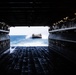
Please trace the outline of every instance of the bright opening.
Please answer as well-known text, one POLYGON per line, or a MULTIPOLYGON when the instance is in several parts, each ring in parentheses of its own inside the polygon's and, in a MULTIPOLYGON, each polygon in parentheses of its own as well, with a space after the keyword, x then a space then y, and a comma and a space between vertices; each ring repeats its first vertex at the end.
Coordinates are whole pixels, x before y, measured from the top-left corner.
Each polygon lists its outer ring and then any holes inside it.
POLYGON ((40 26, 32 27, 25 27, 19 26, 21 27, 11 27, 10 30, 10 34, 9 32, 10 38, 10 46, 48 46, 48 33, 49 35, 48 31, 49 27, 45 26, 45 27, 42 26, 38 27, 40 26), (33 37, 33 33, 35 36, 34 37, 37 36, 39 36, 35 38, 33 38, 33 37), (41 37, 40 39, 39 37, 40 35, 41 37))

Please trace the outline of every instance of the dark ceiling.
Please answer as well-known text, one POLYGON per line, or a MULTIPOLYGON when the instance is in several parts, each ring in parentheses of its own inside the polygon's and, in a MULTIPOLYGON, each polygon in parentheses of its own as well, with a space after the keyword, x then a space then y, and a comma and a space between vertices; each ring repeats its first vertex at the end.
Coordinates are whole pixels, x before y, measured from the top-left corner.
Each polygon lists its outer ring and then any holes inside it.
POLYGON ((52 23, 60 20, 67 16, 73 16, 74 14, 75 11, 76 13, 76 2, 67 1, 63 1, 47 0, 23 0, 19 1, 15 0, 7 0, 5 1, 0 1, 0 21, 3 21, 8 24, 12 26, 50 26, 52 23))

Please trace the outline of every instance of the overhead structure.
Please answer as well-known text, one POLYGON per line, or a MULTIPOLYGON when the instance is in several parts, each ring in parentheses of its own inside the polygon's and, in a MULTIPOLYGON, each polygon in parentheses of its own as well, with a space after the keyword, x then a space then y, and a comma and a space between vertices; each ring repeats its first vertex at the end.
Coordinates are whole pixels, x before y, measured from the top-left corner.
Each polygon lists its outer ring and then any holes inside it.
POLYGON ((4 22, 10 25, 11 26, 49 26, 55 22, 56 22, 62 19, 67 16, 73 17, 74 14, 76 10, 75 7, 76 3, 72 1, 73 2, 69 1, 58 1, 60 2, 56 1, 52 0, 53 1, 47 0, 20 0, 22 1, 18 0, 20 1, 14 0, 9 0, 3 1, 4 0, 0 1, 0 22, 4 22))

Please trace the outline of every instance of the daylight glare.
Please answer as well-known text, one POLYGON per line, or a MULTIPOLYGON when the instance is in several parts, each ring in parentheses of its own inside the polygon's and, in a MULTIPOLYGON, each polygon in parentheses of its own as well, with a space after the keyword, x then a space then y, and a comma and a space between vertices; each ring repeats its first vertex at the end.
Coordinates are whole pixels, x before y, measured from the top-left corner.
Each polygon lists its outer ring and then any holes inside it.
POLYGON ((32 27, 25 27, 21 26, 23 27, 11 27, 10 30, 10 34, 9 32, 11 42, 11 46, 48 46, 48 42, 47 38, 48 40, 48 36, 49 32, 48 34, 48 28, 50 28, 46 26, 44 27, 42 26, 38 27, 40 26, 32 27), (42 38, 40 39, 36 38, 38 39, 34 39, 30 38, 32 37, 32 34, 41 34, 42 36, 42 38))

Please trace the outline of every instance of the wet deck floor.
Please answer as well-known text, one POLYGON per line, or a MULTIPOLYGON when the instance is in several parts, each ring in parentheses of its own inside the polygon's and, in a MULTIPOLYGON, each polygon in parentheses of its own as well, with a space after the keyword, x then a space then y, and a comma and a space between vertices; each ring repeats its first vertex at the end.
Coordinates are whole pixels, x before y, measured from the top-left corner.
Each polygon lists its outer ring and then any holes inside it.
POLYGON ((9 75, 42 75, 43 74, 44 75, 48 75, 53 73, 53 65, 51 61, 51 55, 50 57, 51 53, 49 53, 48 47, 16 47, 14 51, 7 55, 6 54, 6 58, 5 56, 0 63, 0 72, 1 74, 0 75, 6 75, 4 74, 9 75))
POLYGON ((74 68, 76 68, 76 65, 75 65, 71 62, 66 59, 61 55, 55 52, 54 51, 51 47, 51 49, 47 49, 49 48, 44 46, 39 47, 41 46, 37 47, 12 47, 11 51, 9 52, 11 53, 5 54, 0 58, 0 75, 60 75, 64 74, 63 75, 72 73, 76 74, 76 72, 74 68))

